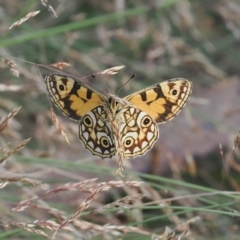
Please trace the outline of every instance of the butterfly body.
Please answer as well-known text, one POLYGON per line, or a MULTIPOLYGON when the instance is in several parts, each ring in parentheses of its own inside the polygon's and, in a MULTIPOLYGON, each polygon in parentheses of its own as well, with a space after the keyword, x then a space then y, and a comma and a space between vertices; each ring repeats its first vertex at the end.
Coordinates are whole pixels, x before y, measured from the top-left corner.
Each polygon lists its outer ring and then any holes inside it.
POLYGON ((79 137, 85 146, 92 154, 105 158, 112 158, 117 152, 123 158, 132 158, 146 153, 153 145, 158 138, 159 134, 158 125, 174 118, 185 104, 192 90, 192 83, 185 79, 175 79, 151 86, 136 93, 130 95, 122 99, 115 96, 108 97, 82 85, 82 84, 67 76, 58 74, 53 74, 46 77, 46 84, 48 92, 52 100, 59 109, 67 116, 74 120, 79 122, 79 137))

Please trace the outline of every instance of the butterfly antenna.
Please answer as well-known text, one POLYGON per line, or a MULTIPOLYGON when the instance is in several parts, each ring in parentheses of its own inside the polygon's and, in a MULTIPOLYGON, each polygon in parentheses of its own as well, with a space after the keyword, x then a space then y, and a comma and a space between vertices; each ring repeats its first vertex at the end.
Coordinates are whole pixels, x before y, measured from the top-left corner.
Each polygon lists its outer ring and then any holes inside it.
POLYGON ((118 91, 117 93, 117 97, 120 92, 128 82, 136 76, 136 74, 133 74, 121 87, 118 91))
MULTIPOLYGON (((110 88, 100 79, 98 78, 96 74, 90 74, 92 75, 88 75, 91 77, 97 81, 99 81, 110 93, 110 88)), ((94 83, 91 83, 95 86, 98 86, 94 83)))

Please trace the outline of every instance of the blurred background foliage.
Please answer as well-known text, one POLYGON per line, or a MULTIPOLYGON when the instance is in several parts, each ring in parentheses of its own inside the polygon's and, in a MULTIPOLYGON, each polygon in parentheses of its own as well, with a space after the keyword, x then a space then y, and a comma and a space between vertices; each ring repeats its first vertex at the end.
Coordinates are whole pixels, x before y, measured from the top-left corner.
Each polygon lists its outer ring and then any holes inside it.
MULTIPOLYGON (((141 178, 148 185, 148 198, 141 203, 162 199, 206 192, 211 192, 214 197, 204 198, 190 197, 185 201, 169 201, 173 207, 170 212, 160 209, 160 205, 156 205, 159 211, 141 208, 141 219, 132 217, 136 213, 122 212, 108 217, 86 217, 87 221, 101 225, 111 223, 121 226, 121 224, 132 224, 160 236, 168 228, 184 239, 240 239, 239 218, 239 198, 234 193, 240 190, 239 179, 240 164, 238 147, 233 154, 234 140, 237 148, 240 111, 239 103, 240 83, 240 2, 236 0, 176 0, 134 1, 117 0, 111 1, 78 1, 14 0, 8 1, 1 0, 0 5, 0 56, 17 64, 16 68, 20 74, 18 78, 9 71, 9 65, 1 61, 0 90, 0 118, 7 116, 15 107, 22 106, 18 114, 0 134, 0 153, 3 157, 10 152, 11 160, 2 163, 2 170, 7 176, 14 173, 48 182, 50 186, 96 177, 103 181, 115 179, 116 161, 102 160, 91 156, 82 146, 78 138, 78 126, 55 110, 71 144, 67 144, 52 122, 49 104, 45 89, 44 76, 56 71, 28 63, 30 62, 47 65, 59 62, 68 62, 72 66, 62 71, 80 78, 114 66, 126 65, 116 76, 106 77, 88 78, 88 84, 97 90, 105 93, 115 93, 133 74, 137 74, 123 89, 118 95, 124 96, 155 83, 168 79, 182 77, 194 82, 192 96, 186 107, 176 119, 160 127, 160 137, 154 148, 145 155, 127 162, 126 168, 136 172, 127 172, 126 179, 141 178), (29 13, 39 10, 40 13, 10 30, 6 29, 29 13), (13 150, 25 139, 31 137, 31 141, 19 152, 13 150), (218 196, 218 190, 228 190, 233 192, 227 196, 218 196), (191 187, 188 183, 194 183, 191 187)), ((39 193, 40 189, 33 189, 26 191, 22 182, 10 187, 8 193, 5 187, 1 192, 2 209, 25 199, 30 195, 39 193), (14 195, 17 190, 18 196, 14 195)), ((70 215, 82 198, 81 193, 48 199, 51 205, 59 200, 58 208, 70 215)), ((2 219, 2 229, 13 238, 19 236, 32 238, 40 234, 24 231, 21 225, 12 224, 12 228, 6 229, 3 214, 2 219)), ((49 211, 43 215, 30 212, 12 215, 10 219, 15 222, 30 222, 34 219, 48 218, 49 211)), ((106 204, 130 193, 125 188, 125 192, 110 192, 91 207, 106 204)), ((150 239, 140 232, 140 236, 122 236, 131 239, 137 238, 150 239)), ((88 231, 84 237, 91 239, 92 235, 88 231)), ((70 233, 63 239, 74 239, 70 233)), ((178 239, 171 236, 162 239, 178 239)))

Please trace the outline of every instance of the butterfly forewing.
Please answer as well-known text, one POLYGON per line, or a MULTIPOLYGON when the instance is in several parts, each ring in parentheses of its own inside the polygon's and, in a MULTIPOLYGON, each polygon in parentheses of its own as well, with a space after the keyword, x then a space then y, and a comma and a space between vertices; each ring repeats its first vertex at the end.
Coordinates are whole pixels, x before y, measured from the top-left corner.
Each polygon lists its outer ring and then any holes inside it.
POLYGON ((99 93, 88 88, 82 85, 73 79, 67 76, 58 74, 47 75, 45 79, 47 88, 47 89, 52 100, 59 109, 66 115, 71 118, 75 120, 80 120, 85 114, 101 104, 103 101, 107 101, 105 97, 99 93))
POLYGON ((125 99, 131 103, 135 107, 147 113, 158 123, 163 123, 170 120, 176 116, 184 106, 191 93, 192 89, 192 84, 188 80, 179 78, 180 79, 174 79, 158 84, 154 85, 143 90, 128 96, 125 99))

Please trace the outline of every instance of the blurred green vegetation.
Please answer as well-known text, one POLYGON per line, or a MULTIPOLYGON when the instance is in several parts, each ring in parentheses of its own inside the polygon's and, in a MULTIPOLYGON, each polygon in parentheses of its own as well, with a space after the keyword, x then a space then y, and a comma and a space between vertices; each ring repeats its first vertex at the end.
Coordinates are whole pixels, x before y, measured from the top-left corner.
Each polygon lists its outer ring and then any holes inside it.
MULTIPOLYGON (((115 93, 133 74, 137 75, 119 92, 121 96, 137 91, 154 83, 173 78, 182 77, 193 81, 193 95, 185 115, 169 125, 169 131, 160 136, 163 157, 174 160, 153 175, 151 169, 158 168, 151 159, 151 155, 147 155, 148 165, 140 170, 149 174, 139 173, 138 163, 133 161, 132 170, 125 170, 127 180, 140 180, 146 183, 144 190, 140 188, 136 192, 144 192, 147 196, 133 204, 133 208, 113 207, 101 214, 89 215, 88 211, 125 196, 132 196, 128 188, 110 190, 95 202, 77 220, 94 224, 100 228, 108 224, 115 226, 134 226, 153 234, 158 234, 159 239, 240 239, 239 215, 239 149, 233 156, 231 150, 234 145, 234 138, 239 127, 239 118, 240 34, 240 4, 238 0, 204 0, 126 1, 122 0, 108 1, 48 1, 49 6, 43 6, 44 1, 2 0, 0 4, 0 57, 16 62, 20 77, 13 76, 7 65, 1 62, 0 89, 0 117, 6 117, 15 107, 23 106, 18 114, 0 134, 0 157, 15 147, 24 139, 31 137, 31 141, 21 150, 21 155, 14 153, 2 166, 2 182, 12 182, 5 180, 13 174, 35 179, 47 184, 51 190, 62 184, 98 177, 98 182, 119 179, 115 176, 116 164, 91 157, 78 141, 77 124, 63 117, 58 117, 72 145, 68 145, 52 123, 49 103, 45 93, 44 76, 55 71, 34 65, 27 62, 47 65, 59 62, 69 62, 71 66, 63 71, 78 77, 84 77, 114 66, 125 65, 125 68, 113 77, 98 77, 99 83, 90 78, 88 83, 98 90, 115 93), (40 13, 10 30, 6 29, 29 13, 39 10, 40 13), (224 171, 223 165, 233 159, 236 163, 229 165, 229 171, 224 171), (17 86, 22 88, 16 91, 5 90, 6 86, 17 86), (175 161, 180 155, 187 163, 179 162, 176 170, 175 161), (178 124, 188 135, 183 135, 175 130, 178 124), (163 236, 169 227, 172 231, 167 238, 163 236), (179 135, 182 140, 174 144, 175 135, 179 135), (218 147, 218 143, 223 143, 223 155, 218 147), (168 141, 174 146, 169 149, 168 141), (54 10, 59 17, 54 17, 54 10)), ((25 211, 6 213, 20 202, 34 196, 41 196, 44 190, 30 182, 30 186, 20 181, 0 189, 1 228, 0 239, 45 239, 37 232, 31 231, 19 223, 31 224, 36 220, 51 220, 59 224, 63 220, 51 214, 50 208, 61 210, 67 218, 75 212, 79 204, 86 198, 82 197, 82 192, 70 192, 40 199, 33 204, 25 211)), ((61 230, 55 239, 90 239, 94 236, 98 239, 107 239, 103 229, 94 231, 90 228, 83 231, 78 225, 70 224, 76 232, 61 230)), ((143 233, 130 233, 126 231, 119 239, 151 239, 143 233)), ((35 229, 40 230, 50 235, 54 232, 39 224, 35 229)), ((118 238, 114 237, 107 234, 110 240, 118 238)))

